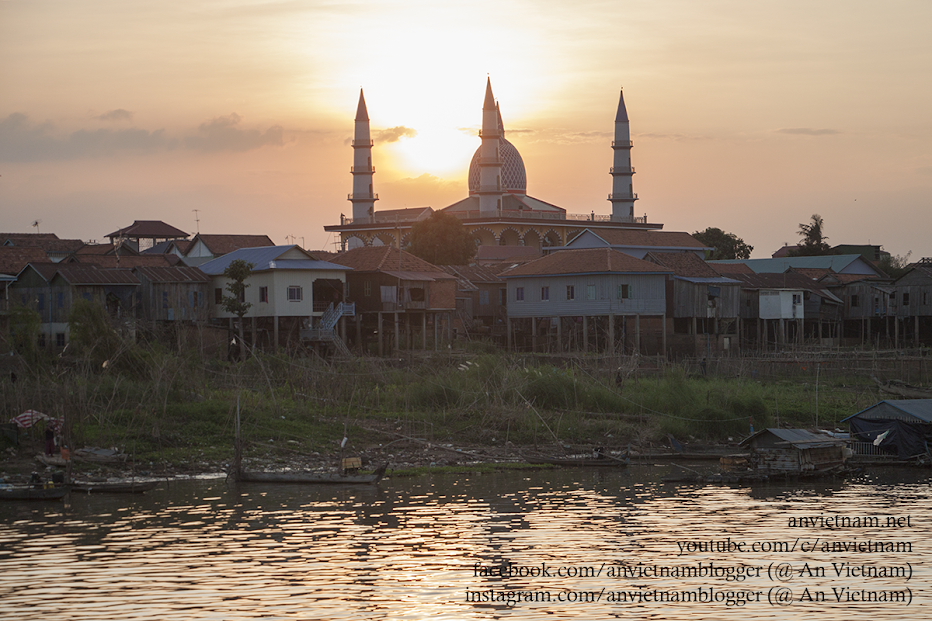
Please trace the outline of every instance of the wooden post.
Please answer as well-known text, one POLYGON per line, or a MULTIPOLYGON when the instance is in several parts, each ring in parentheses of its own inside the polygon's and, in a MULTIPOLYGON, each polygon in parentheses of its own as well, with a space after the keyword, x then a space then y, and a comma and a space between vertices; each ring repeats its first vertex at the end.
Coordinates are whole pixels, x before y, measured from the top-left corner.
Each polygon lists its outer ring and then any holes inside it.
POLYGON ((399 314, 396 310, 393 314, 394 320, 394 336, 395 338, 393 351, 397 351, 401 349, 400 336, 400 325, 399 314))
POLYGON ((365 351, 363 342, 362 341, 362 336, 361 313, 357 313, 355 316, 356 340, 357 347, 362 351, 365 351))
POLYGON ((920 340, 920 329, 919 316, 918 314, 914 316, 914 346, 919 348, 920 340))
POLYGON ((635 344, 636 342, 635 352, 639 357, 641 353, 640 330, 640 314, 635 315, 635 344))
POLYGON ((378 350, 379 356, 384 356, 383 330, 383 313, 379 310, 378 315, 377 331, 378 333, 378 350))
POLYGON ((667 354, 667 330, 666 317, 665 312, 662 316, 662 343, 663 357, 665 358, 667 354))
POLYGON ((562 331, 562 317, 557 317, 557 352, 563 352, 562 331))
POLYGON ((511 317, 506 318, 506 347, 509 351, 512 347, 512 328, 511 317))
POLYGON ((616 318, 615 314, 610 314, 608 320, 609 320, 608 333, 608 341, 606 351, 609 355, 614 355, 615 351, 615 335, 614 331, 615 319, 616 318))
POLYGON ((413 336, 411 330, 411 313, 406 311, 404 314, 405 320, 406 334, 405 345, 405 349, 410 350, 413 348, 413 336))
POLYGON ((274 323, 273 333, 274 335, 274 340, 273 351, 277 350, 279 342, 279 318, 276 314, 273 319, 274 323))
POLYGON ((531 321, 532 352, 536 352, 538 347, 538 319, 532 316, 531 321))
POLYGON ((582 326, 582 350, 584 353, 588 351, 588 318, 585 314, 582 318, 583 319, 582 326))
POLYGON ((438 351, 439 347, 439 314, 435 312, 433 315, 433 325, 434 351, 438 351))
POLYGON ((899 321, 898 317, 894 317, 894 348, 899 347, 899 321))
POLYGON ((426 352, 427 338, 427 334, 426 330, 427 326, 427 312, 426 309, 422 315, 422 350, 426 352))

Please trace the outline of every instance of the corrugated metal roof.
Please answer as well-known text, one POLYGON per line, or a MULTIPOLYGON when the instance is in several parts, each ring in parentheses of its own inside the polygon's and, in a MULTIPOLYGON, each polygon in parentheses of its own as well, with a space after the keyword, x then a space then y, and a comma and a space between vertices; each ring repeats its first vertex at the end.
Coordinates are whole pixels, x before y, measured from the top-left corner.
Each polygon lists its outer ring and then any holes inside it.
POLYGON ((233 260, 242 260, 253 264, 253 272, 267 271, 273 269, 332 270, 346 270, 351 269, 344 266, 329 262, 316 260, 309 254, 298 246, 293 245, 247 248, 242 248, 201 264, 199 268, 205 273, 213 276, 222 274, 233 260), (285 259, 279 258, 291 251, 295 251, 305 258, 299 259, 285 259))
POLYGON ((57 275, 73 286, 105 284, 112 285, 138 285, 139 281, 130 269, 100 269, 95 266, 74 263, 58 266, 57 275))
POLYGON ((598 248, 563 250, 529 262, 501 274, 502 278, 575 274, 635 273, 648 274, 670 274, 672 270, 651 262, 639 259, 607 247, 598 248))
POLYGON ((449 280, 455 279, 455 277, 444 272, 427 272, 405 271, 392 271, 386 270, 382 273, 404 280, 411 281, 422 281, 449 280))
POLYGON ((739 446, 748 446, 755 439, 769 433, 773 435, 797 449, 817 448, 836 446, 844 441, 821 434, 813 433, 803 429, 792 429, 768 428, 757 432, 741 442, 739 446))
POLYGON ((852 255, 839 255, 817 256, 791 257, 763 259, 742 259, 710 261, 709 264, 727 264, 742 263, 748 266, 756 273, 782 273, 791 268, 805 268, 828 269, 840 274, 850 269, 854 269, 854 264, 859 264, 857 273, 868 274, 878 274, 877 270, 873 267, 858 254, 852 255))
POLYGON ((844 419, 840 422, 845 422, 853 418, 870 418, 885 419, 894 418, 904 420, 915 419, 927 423, 932 423, 932 399, 904 399, 900 400, 883 400, 844 419))
POLYGON ((133 270, 137 275, 141 275, 149 281, 163 283, 194 282, 205 282, 209 281, 209 276, 199 269, 195 267, 188 267, 179 266, 175 267, 137 267, 133 270))

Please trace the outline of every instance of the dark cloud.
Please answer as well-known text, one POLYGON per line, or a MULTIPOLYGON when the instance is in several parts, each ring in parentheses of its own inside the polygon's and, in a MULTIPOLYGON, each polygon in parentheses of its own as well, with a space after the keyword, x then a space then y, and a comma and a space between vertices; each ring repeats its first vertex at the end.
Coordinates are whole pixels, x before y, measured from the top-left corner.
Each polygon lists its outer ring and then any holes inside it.
POLYGON ((103 121, 128 121, 132 120, 134 113, 124 109, 115 109, 92 118, 103 121))
POLYGON ((413 129, 402 126, 395 127, 382 130, 376 130, 373 134, 373 140, 376 142, 387 143, 398 142, 402 137, 412 138, 417 135, 417 131, 413 129))
POLYGON ((149 151, 162 150, 173 147, 176 142, 166 136, 164 130, 148 131, 134 128, 115 130, 107 129, 79 130, 63 135, 55 132, 55 126, 49 122, 33 124, 25 114, 15 113, 0 121, 0 161, 26 162, 48 160, 68 160, 77 158, 106 156, 121 151, 149 151))
POLYGON ((822 128, 824 129, 808 128, 783 128, 776 130, 778 134, 781 133, 793 135, 806 135, 810 136, 829 135, 836 135, 842 133, 837 130, 822 128))
POLYGON ((254 129, 240 129, 236 127, 242 119, 236 112, 228 116, 216 118, 199 126, 197 135, 189 136, 184 139, 185 146, 189 148, 204 151, 246 151, 266 146, 282 146, 284 142, 283 128, 279 126, 272 126, 264 132, 254 129))

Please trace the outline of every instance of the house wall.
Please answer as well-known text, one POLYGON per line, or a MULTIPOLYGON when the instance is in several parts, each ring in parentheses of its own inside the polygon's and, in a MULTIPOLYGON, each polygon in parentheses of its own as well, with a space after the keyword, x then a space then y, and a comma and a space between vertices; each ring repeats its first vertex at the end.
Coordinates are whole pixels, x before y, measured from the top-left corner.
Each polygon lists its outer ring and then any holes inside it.
MULTIPOLYGON (((245 292, 245 300, 252 305, 244 317, 308 317, 323 314, 313 310, 313 282, 318 279, 330 279, 345 282, 347 274, 342 270, 313 270, 280 269, 253 273, 247 280, 248 287, 245 292), (288 300, 288 289, 291 285, 301 287, 302 299, 298 301, 288 300), (268 302, 260 302, 260 290, 263 286, 268 288, 268 302)), ((225 311, 215 300, 217 287, 223 290, 223 295, 229 295, 226 286, 231 280, 221 275, 212 277, 210 288, 208 293, 211 317, 218 318, 230 318, 236 316, 225 311)))
POLYGON ((197 258, 213 258, 214 256, 211 252, 201 240, 197 239, 188 250, 185 255, 186 257, 197 258))
POLYGON ((710 317, 718 319, 738 317, 741 293, 739 285, 719 284, 711 285, 719 288, 720 296, 714 300, 714 306, 709 304, 708 284, 694 283, 673 278, 672 316, 677 318, 694 317, 710 317))
POLYGON ((428 287, 428 300, 430 309, 439 310, 453 310, 456 306, 456 281, 453 279, 444 279, 426 283, 428 287))
POLYGON ((918 316, 925 317, 932 316, 932 278, 921 272, 914 270, 906 274, 896 281, 896 305, 894 311, 896 316, 901 318, 918 316), (903 294, 909 294, 909 304, 903 304, 903 294))
POLYGON ((149 321, 176 321, 180 320, 201 321, 206 321, 210 315, 209 308, 209 283, 179 282, 170 283, 162 282, 151 282, 138 273, 141 283, 140 289, 141 305, 140 315, 142 319, 149 321))
POLYGON ((762 289, 759 293, 759 318, 764 319, 803 319, 805 314, 802 290, 774 290, 762 289), (798 297, 798 302, 794 304, 794 295, 798 297))
POLYGON ((515 277, 507 279, 507 311, 509 317, 544 317, 623 314, 632 315, 662 315, 666 312, 665 275, 651 274, 594 274, 584 275, 534 277, 515 277), (618 300, 617 293, 618 285, 630 285, 630 298, 618 300), (541 300, 541 287, 549 287, 549 300, 541 300), (524 301, 519 301, 515 298, 518 287, 524 287, 524 301), (575 290, 575 298, 567 301, 567 288, 570 284, 575 290), (594 285, 594 299, 588 299, 588 285, 594 285))

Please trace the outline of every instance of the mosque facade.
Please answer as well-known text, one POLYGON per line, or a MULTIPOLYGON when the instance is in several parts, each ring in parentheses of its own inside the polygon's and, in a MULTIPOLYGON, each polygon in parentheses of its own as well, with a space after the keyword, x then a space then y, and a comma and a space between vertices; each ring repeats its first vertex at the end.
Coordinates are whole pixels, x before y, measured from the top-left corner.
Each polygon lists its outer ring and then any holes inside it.
MULTIPOLYGON (((634 216, 634 205, 638 198, 633 189, 634 168, 631 164, 632 143, 623 92, 620 96, 614 124, 613 159, 611 168, 612 190, 608 197, 611 207, 611 214, 574 214, 561 207, 528 195, 526 167, 516 147, 506 139, 499 104, 494 100, 490 79, 487 83, 482 110, 481 144, 472 158, 468 173, 468 197, 439 210, 458 217, 479 245, 523 246, 539 248, 564 245, 583 230, 662 229, 662 224, 648 223, 647 216, 634 216)), ((352 206, 352 217, 341 216, 341 224, 325 226, 325 230, 340 234, 340 247, 345 250, 360 246, 389 245, 404 248, 409 244, 412 226, 435 212, 431 207, 382 210, 374 209, 379 195, 374 192, 372 152, 373 145, 364 95, 361 89, 356 114, 353 142, 352 193, 347 196, 352 206)))

